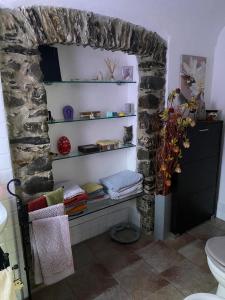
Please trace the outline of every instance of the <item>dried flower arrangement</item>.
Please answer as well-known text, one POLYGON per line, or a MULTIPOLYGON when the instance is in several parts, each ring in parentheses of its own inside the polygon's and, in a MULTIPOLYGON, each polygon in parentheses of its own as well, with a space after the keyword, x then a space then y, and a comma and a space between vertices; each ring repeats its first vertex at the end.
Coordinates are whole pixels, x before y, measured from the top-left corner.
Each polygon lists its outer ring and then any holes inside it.
POLYGON ((180 89, 174 89, 169 95, 167 101, 167 107, 163 110, 159 116, 162 123, 161 130, 158 139, 158 144, 156 156, 156 193, 159 194, 166 195, 170 192, 172 175, 176 172, 177 173, 181 173, 180 160, 182 157, 182 152, 183 148, 190 148, 190 142, 187 136, 187 127, 195 127, 195 121, 190 117, 190 113, 191 113, 197 109, 197 103, 194 97, 190 100, 183 104, 175 105, 175 100, 180 93, 180 89))
POLYGON ((117 65, 116 62, 115 62, 109 58, 108 58, 104 60, 106 61, 105 62, 107 66, 109 71, 110 77, 109 79, 111 80, 115 80, 114 76, 114 72, 117 65))

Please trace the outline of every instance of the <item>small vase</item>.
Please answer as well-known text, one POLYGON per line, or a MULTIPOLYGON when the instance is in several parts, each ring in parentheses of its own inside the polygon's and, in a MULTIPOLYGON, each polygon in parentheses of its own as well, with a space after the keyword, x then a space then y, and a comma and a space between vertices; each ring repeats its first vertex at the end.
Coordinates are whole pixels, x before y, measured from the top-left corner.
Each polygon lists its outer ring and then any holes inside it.
POLYGON ((165 195, 161 195, 159 194, 155 196, 155 200, 154 229, 154 238, 157 240, 165 240, 168 236, 170 231, 171 219, 171 194, 165 195))
POLYGON ((115 81, 114 73, 112 71, 110 74, 110 79, 111 81, 115 81))

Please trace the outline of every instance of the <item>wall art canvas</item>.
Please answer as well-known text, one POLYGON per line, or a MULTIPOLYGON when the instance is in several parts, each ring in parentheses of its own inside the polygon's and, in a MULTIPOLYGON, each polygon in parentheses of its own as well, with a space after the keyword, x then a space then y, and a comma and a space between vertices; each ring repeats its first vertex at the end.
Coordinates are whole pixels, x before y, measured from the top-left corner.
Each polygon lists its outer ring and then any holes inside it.
POLYGON ((206 67, 206 58, 204 57, 188 55, 182 55, 181 58, 181 93, 183 97, 187 100, 190 100, 193 96, 197 98, 199 100, 204 100, 205 79, 206 67))
POLYGON ((133 66, 123 66, 122 69, 122 79, 125 80, 132 81, 133 79, 133 66))

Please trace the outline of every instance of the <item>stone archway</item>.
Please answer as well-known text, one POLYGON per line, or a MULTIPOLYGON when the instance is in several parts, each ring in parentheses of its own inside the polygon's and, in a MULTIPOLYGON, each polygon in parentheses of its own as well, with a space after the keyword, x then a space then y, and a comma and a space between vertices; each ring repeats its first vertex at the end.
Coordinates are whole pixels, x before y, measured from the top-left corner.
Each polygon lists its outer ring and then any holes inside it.
POLYGON ((23 8, 15 10, 0 10, 0 65, 5 105, 7 114, 10 141, 14 172, 15 177, 21 179, 23 195, 26 199, 39 192, 44 192, 53 188, 52 164, 50 154, 50 142, 48 134, 46 93, 39 64, 40 60, 38 49, 39 45, 63 44, 68 45, 74 44, 115 51, 119 50, 131 54, 135 54, 138 59, 140 80, 138 106, 138 141, 137 150, 138 170, 144 174, 144 196, 138 200, 138 207, 141 212, 142 220, 142 226, 145 231, 151 231, 153 226, 152 215, 152 205, 154 196, 155 180, 154 168, 155 146, 155 138, 158 131, 157 118, 157 113, 160 103, 160 99, 164 99, 164 92, 166 65, 166 42, 156 34, 141 27, 124 21, 120 19, 103 16, 88 12, 73 9, 46 7, 39 7, 23 8))

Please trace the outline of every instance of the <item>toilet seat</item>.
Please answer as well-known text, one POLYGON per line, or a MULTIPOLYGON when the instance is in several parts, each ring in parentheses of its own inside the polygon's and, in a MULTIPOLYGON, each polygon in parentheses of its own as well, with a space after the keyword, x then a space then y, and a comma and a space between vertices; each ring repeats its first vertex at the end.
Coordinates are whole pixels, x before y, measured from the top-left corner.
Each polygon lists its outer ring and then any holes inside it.
POLYGON ((221 237, 214 237, 208 240, 206 244, 205 249, 207 255, 218 268, 223 272, 225 272, 225 237, 223 236, 221 237))
POLYGON ((223 298, 222 298, 213 294, 202 293, 199 293, 191 295, 184 299, 185 300, 214 300, 225 299, 223 298))

